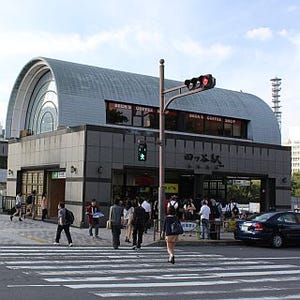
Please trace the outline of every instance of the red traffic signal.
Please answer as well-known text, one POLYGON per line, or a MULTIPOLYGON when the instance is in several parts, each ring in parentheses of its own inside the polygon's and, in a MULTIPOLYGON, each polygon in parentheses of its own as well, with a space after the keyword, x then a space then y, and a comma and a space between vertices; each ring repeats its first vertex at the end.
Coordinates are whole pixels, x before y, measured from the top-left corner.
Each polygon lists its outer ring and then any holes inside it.
POLYGON ((198 77, 186 80, 185 80, 184 84, 186 85, 189 90, 192 90, 200 88, 204 90, 210 89, 214 87, 216 83, 216 79, 210 74, 206 74, 208 75, 202 75, 198 77))

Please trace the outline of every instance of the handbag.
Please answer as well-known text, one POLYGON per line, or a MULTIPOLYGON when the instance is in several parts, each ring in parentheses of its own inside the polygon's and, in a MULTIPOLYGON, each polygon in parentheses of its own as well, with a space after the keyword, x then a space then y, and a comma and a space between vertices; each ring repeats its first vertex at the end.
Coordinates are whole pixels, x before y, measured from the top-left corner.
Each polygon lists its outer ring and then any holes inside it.
POLYGON ((111 229, 111 221, 109 220, 107 220, 106 225, 106 229, 109 229, 107 230, 111 229))
POLYGON ((109 217, 106 223, 106 229, 111 229, 111 223, 112 211, 112 207, 110 207, 109 213, 109 217))
POLYGON ((183 234, 184 231, 182 226, 179 220, 177 218, 171 225, 171 231, 172 235, 176 235, 183 234))

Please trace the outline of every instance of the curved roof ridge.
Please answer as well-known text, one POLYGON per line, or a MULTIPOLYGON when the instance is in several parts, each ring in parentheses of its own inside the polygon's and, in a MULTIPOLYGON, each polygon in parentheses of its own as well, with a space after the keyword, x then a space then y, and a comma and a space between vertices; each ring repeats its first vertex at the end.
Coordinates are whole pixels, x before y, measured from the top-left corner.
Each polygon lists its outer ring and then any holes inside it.
MULTIPOLYGON (((87 124, 102 125, 106 124, 106 115, 105 100, 109 100, 159 107, 159 78, 151 76, 81 64, 43 57, 36 57, 26 64, 17 79, 10 98, 7 116, 7 122, 13 122, 12 117, 18 90, 21 82, 28 76, 29 70, 38 64, 45 64, 51 71, 55 80, 58 95, 59 107, 59 125, 72 126, 87 124)), ((274 144, 280 144, 281 140, 279 126, 272 110, 263 100, 256 96, 248 93, 233 91, 220 88, 215 88, 210 90, 185 97, 172 102, 169 108, 201 113, 249 120, 248 131, 248 137, 255 142, 274 144)), ((183 84, 178 81, 165 79, 165 87, 168 88, 183 84)), ((10 129, 11 125, 6 127, 10 129)))

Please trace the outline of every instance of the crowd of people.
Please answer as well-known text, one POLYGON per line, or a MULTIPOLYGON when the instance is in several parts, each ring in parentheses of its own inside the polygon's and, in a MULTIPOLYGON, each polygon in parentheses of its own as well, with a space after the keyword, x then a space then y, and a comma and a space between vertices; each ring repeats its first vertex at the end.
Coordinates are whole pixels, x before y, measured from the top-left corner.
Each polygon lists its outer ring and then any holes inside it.
MULTIPOLYGON (((163 220, 162 235, 166 241, 168 254, 169 254, 168 262, 175 264, 174 247, 180 233, 172 231, 174 223, 180 223, 180 221, 193 221, 200 218, 201 236, 202 239, 209 239, 210 221, 218 219, 238 218, 240 213, 237 204, 233 200, 225 204, 208 197, 193 199, 191 198, 181 199, 176 195, 171 195, 165 202, 165 219, 163 220)), ((150 229, 153 224, 153 220, 158 219, 158 201, 151 201, 145 197, 137 197, 132 200, 127 198, 123 200, 117 198, 109 210, 108 222, 112 235, 112 245, 114 249, 118 249, 120 245, 120 240, 121 230, 125 229, 125 242, 132 244, 132 249, 137 250, 141 248, 143 241, 143 235, 150 229)), ((86 215, 88 226, 88 233, 92 238, 100 239, 99 234, 100 218, 104 216, 95 198, 91 200, 86 207, 86 215)), ((68 211, 65 206, 61 201, 58 205, 58 224, 54 244, 59 244, 62 231, 64 231, 70 246, 73 246, 70 231, 71 223, 68 218, 68 211)), ((33 220, 36 215, 36 191, 32 191, 30 195, 26 198, 26 212, 24 216, 31 216, 33 220)), ((22 193, 17 193, 15 205, 16 212, 10 216, 11 222, 15 216, 22 222, 22 193)), ((47 218, 47 197, 44 193, 41 200, 42 222, 47 218)))

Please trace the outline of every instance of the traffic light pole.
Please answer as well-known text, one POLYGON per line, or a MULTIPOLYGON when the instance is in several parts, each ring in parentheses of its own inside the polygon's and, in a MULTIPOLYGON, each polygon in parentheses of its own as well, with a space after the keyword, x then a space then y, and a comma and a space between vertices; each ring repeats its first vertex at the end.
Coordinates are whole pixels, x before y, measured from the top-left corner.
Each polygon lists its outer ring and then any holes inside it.
POLYGON ((160 234, 160 238, 162 238, 163 221, 165 216, 165 114, 167 109, 171 102, 176 99, 184 97, 188 95, 194 94, 205 90, 205 88, 199 88, 191 90, 184 92, 182 91, 187 89, 187 85, 183 85, 168 89, 165 90, 164 85, 164 59, 160 59, 159 74, 159 129, 159 179, 158 202, 158 227, 160 234), (169 98, 165 104, 165 94, 177 92, 179 93, 169 98))

